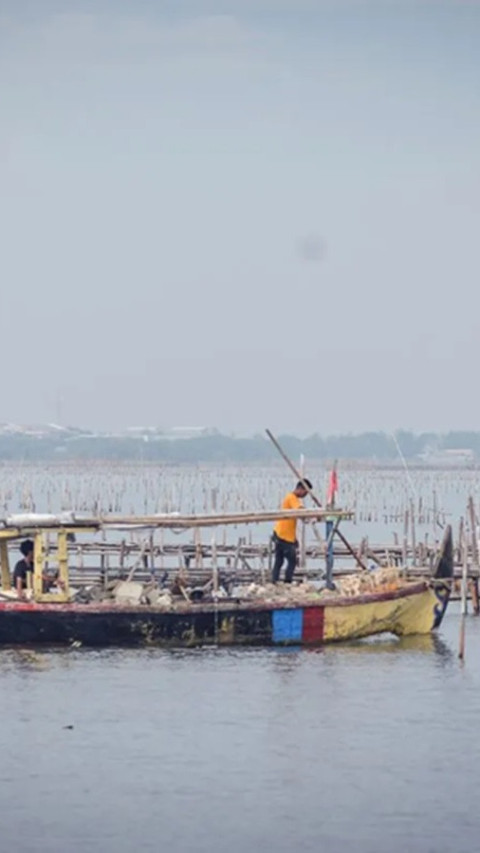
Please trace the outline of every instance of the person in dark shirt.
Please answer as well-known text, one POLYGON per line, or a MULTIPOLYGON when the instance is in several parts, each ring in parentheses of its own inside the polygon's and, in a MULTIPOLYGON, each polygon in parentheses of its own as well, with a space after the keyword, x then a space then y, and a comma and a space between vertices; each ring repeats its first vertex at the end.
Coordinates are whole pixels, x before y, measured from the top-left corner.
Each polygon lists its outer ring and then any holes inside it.
POLYGON ((21 543, 20 550, 24 558, 16 563, 13 575, 13 585, 17 592, 20 598, 23 596, 23 592, 27 587, 27 572, 33 573, 34 567, 34 544, 32 540, 27 539, 21 543))
MULTIPOLYGON (((24 590, 28 588, 27 575, 29 571, 32 575, 32 582, 33 584, 34 561, 34 544, 32 540, 27 539, 21 543, 20 550, 24 557, 16 564, 13 575, 13 585, 19 596, 22 598, 24 594, 24 590)), ((64 583, 60 580, 58 571, 52 574, 42 572, 42 592, 49 592, 54 585, 64 589, 64 583)))

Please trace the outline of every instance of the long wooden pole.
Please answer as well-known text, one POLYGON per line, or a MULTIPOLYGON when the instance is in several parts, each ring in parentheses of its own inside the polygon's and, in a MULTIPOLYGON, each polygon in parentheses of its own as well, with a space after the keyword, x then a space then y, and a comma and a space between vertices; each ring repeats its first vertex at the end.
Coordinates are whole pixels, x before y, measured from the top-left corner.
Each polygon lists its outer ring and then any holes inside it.
POLYGON ((62 529, 68 532, 94 532, 105 529, 140 531, 144 529, 165 528, 169 529, 222 526, 269 522, 284 518, 294 518, 308 520, 321 520, 329 516, 349 519, 353 517, 353 512, 337 510, 331 512, 321 509, 280 510, 209 515, 190 515, 162 514, 147 516, 128 516, 112 514, 84 517, 80 514, 72 519, 66 526, 61 521, 44 523, 42 519, 36 520, 33 515, 25 523, 20 522, 0 528, 0 541, 14 539, 36 531, 62 529))
POLYGON ((468 500, 468 508, 470 524, 471 542, 473 564, 475 568, 478 568, 479 560, 478 543, 476 534, 477 522, 474 501, 471 495, 468 500))
MULTIPOLYGON (((468 507, 470 522, 471 547, 473 568, 478 571, 479 565, 479 556, 477 536, 477 519, 473 497, 470 495, 468 502, 468 507)), ((472 578, 470 588, 474 615, 478 616, 480 611, 478 591, 478 577, 472 578)))
MULTIPOLYGON (((306 524, 302 522, 301 527, 300 550, 300 567, 305 570, 306 564, 306 524)), ((301 454, 301 462, 300 467, 302 478, 305 476, 305 458, 303 454, 301 454)))
POLYGON ((315 504, 320 508, 323 508, 321 503, 312 490, 299 471, 292 462, 284 451, 279 443, 267 427, 266 433, 270 440, 271 440, 275 447, 295 476, 302 484, 305 489, 310 495, 315 504))
POLYGON ((465 542, 462 552, 463 559, 461 589, 461 615, 459 641, 459 659, 463 661, 465 658, 465 637, 466 627, 467 601, 467 547, 465 542))
POLYGON ((214 593, 218 593, 219 587, 219 581, 218 566, 217 553, 216 538, 214 533, 211 541, 212 565, 212 569, 213 589, 214 593))
MULTIPOLYGON (((320 508, 322 508, 322 504, 306 481, 301 475, 299 471, 291 461, 269 429, 267 427, 266 432, 267 435, 298 480, 309 494, 316 505, 320 508)), ((337 529, 335 533, 341 540, 358 565, 366 572, 367 568, 357 555, 341 532, 337 529)), ((335 511, 330 512, 326 512, 326 516, 335 515, 335 511)))

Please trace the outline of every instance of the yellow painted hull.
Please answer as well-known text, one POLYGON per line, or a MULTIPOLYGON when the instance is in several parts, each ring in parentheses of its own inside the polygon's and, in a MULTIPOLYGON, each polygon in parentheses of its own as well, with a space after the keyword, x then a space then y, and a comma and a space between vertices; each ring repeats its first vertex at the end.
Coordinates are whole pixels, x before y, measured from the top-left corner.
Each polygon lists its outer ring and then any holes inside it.
POLYGON ((410 594, 378 600, 379 596, 372 596, 370 602, 367 595, 360 601, 355 600, 329 604, 325 608, 324 616, 323 639, 325 643, 359 638, 387 632, 400 636, 430 633, 435 626, 436 614, 439 603, 438 592, 423 584, 423 589, 415 585, 410 594))

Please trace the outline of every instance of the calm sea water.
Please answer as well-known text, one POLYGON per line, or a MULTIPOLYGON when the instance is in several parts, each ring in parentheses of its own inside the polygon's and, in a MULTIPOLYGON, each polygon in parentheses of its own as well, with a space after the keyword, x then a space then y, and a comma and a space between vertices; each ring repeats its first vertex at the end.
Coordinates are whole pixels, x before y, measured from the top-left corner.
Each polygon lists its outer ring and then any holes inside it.
POLYGON ((477 728, 480 717, 480 620, 470 616, 467 627, 467 659, 462 667, 457 658, 459 615, 454 606, 439 637, 368 642, 311 650, 82 651, 3 650, 0 654, 0 771, 1 847, 15 853, 69 853, 73 851, 197 851, 201 852, 314 851, 373 853, 407 850, 417 853, 466 853, 480 849, 477 786, 480 750, 477 728))

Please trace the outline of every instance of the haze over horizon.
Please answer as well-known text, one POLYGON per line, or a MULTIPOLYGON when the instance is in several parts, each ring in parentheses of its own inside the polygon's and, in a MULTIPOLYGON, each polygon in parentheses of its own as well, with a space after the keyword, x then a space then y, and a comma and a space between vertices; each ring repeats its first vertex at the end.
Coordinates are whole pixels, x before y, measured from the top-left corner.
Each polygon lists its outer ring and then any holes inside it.
POLYGON ((478 346, 480 301, 477 225, 480 220, 480 4, 476 2, 413 2, 342 0, 182 0, 160 3, 149 0, 3 0, 0 6, 0 221, 2 237, 1 350, 3 363, 0 421, 69 423, 105 429, 136 424, 216 425, 220 431, 254 433, 269 425, 276 432, 328 434, 403 427, 417 431, 479 428, 474 373, 478 346))

